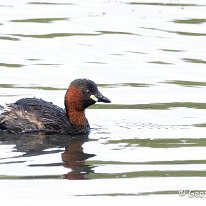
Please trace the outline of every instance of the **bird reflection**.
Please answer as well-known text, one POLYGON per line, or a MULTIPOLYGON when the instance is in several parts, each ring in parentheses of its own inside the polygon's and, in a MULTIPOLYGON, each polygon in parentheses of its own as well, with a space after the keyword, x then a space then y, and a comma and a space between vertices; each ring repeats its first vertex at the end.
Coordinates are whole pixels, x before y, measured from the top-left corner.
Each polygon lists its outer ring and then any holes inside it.
POLYGON ((75 140, 77 141, 74 141, 66 147, 65 151, 62 154, 62 160, 65 164, 65 167, 72 169, 70 170, 72 171, 63 176, 68 179, 85 179, 85 175, 90 174, 88 173, 93 173, 93 167, 85 164, 85 160, 86 160, 91 157, 95 156, 94 154, 90 154, 84 153, 82 145, 84 144, 84 141, 79 140, 75 140))
MULTIPOLYGON (((46 167, 53 166, 63 166, 69 169, 68 173, 63 175, 64 178, 72 180, 79 179, 86 179, 86 176, 91 173, 94 173, 93 166, 87 164, 86 161, 88 159, 95 156, 95 154, 88 154, 84 152, 83 145, 88 139, 88 135, 78 136, 59 135, 53 134, 40 134, 42 133, 34 134, 14 135, 4 133, 0 135, 0 144, 4 145, 6 144, 15 145, 15 150, 19 152, 24 152, 21 155, 13 157, 12 159, 17 158, 21 161, 21 157, 30 157, 38 155, 57 153, 61 152, 62 163, 35 164, 31 164, 28 166, 34 167, 38 167, 42 166, 46 167)), ((6 159, 5 157, 0 159, 6 159)))

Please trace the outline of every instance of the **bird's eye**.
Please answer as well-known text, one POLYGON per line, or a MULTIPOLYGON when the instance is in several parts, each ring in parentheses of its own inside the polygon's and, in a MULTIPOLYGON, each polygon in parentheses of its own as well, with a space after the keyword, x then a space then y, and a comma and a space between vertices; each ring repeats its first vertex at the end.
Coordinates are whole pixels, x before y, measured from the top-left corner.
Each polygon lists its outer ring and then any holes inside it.
POLYGON ((87 94, 90 94, 90 91, 89 90, 85 90, 86 95, 87 94))

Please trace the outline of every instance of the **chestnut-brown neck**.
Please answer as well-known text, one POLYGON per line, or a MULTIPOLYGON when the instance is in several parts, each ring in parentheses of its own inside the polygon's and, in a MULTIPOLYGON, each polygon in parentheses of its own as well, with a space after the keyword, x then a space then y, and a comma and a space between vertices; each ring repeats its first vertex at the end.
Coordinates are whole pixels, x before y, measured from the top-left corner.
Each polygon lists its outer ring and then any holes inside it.
POLYGON ((82 93, 80 89, 74 86, 70 86, 67 91, 65 97, 65 104, 67 117, 69 121, 73 124, 80 126, 85 126, 83 125, 87 124, 87 120, 85 114, 85 109, 83 106, 83 97, 82 93))

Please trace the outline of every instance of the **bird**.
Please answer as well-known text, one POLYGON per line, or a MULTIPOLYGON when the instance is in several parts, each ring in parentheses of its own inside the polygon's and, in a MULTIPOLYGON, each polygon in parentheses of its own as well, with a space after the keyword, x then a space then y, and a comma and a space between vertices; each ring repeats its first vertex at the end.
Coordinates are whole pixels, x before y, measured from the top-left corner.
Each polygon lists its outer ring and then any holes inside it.
POLYGON ((16 134, 28 133, 35 132, 56 133, 72 135, 89 135, 90 131, 90 126, 85 114, 85 109, 97 102, 110 103, 111 101, 100 93, 96 84, 92 80, 86 79, 76 79, 72 81, 67 90, 64 98, 64 102, 65 108, 62 108, 50 102, 37 98, 23 98, 18 100, 14 103, 9 103, 4 106, 0 106, 1 113, 0 114, 0 130, 11 133, 16 134))

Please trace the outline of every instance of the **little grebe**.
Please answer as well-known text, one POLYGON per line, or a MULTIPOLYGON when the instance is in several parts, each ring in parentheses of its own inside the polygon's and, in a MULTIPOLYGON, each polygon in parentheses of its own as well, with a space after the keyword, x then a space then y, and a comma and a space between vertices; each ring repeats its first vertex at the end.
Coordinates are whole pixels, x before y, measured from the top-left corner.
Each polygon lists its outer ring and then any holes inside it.
POLYGON ((65 110, 55 105, 50 102, 45 101, 41 99, 33 98, 23 98, 15 102, 16 103, 7 104, 6 107, 0 107, 4 110, 0 115, 0 129, 7 131, 11 133, 17 133, 36 132, 36 131, 60 133, 74 135, 85 134, 89 134, 90 128, 88 121, 85 115, 85 109, 90 106, 98 102, 110 103, 111 101, 99 92, 97 86, 93 81, 86 79, 75 79, 70 85, 66 93, 64 101, 65 101, 65 110))

